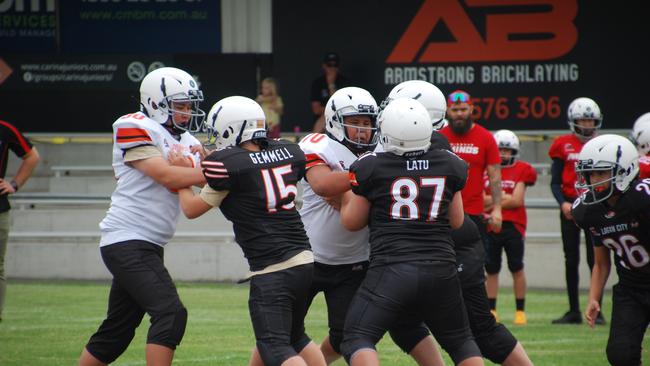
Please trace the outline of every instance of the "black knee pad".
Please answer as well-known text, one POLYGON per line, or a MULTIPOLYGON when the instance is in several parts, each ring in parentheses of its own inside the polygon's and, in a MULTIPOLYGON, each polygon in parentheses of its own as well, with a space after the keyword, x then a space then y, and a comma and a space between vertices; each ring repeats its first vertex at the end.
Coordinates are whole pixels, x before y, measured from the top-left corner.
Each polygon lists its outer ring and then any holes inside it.
POLYGON ((131 339, 125 340, 121 340, 117 339, 113 342, 109 344, 99 344, 95 343, 91 340, 85 347, 88 352, 97 359, 103 363, 110 364, 114 362, 128 347, 133 337, 129 338, 131 339))
POLYGON ((495 262, 487 261, 485 265, 486 272, 489 274, 498 274, 500 271, 501 267, 501 263, 499 262, 495 262))
POLYGON ((481 351, 477 345, 473 340, 470 339, 455 347, 452 347, 445 349, 449 355, 452 359, 455 365, 457 365, 463 361, 471 357, 482 357, 481 351))
POLYGON ((350 338, 346 337, 341 344, 341 353, 348 364, 351 364, 351 359, 354 354, 358 351, 362 349, 375 349, 375 346, 372 340, 359 337, 350 338))
POLYGON ((288 359, 297 355, 297 353, 291 345, 283 345, 273 344, 272 342, 264 341, 257 341, 256 345, 265 366, 279 366, 288 359))
POLYGON ((179 345, 183 337, 186 328, 187 320, 187 309, 181 305, 174 311, 152 316, 150 329, 148 334, 147 343, 162 345, 174 349, 179 345))
POLYGON ((404 353, 409 354, 415 347, 419 343, 430 334, 428 329, 423 323, 418 326, 404 327, 400 327, 395 329, 391 329, 389 333, 391 337, 394 342, 404 353))
POLYGON ((501 324, 495 323, 496 324, 488 329, 484 329, 475 333, 475 339, 477 344, 480 349, 483 356, 492 362, 501 365, 514 349, 517 343, 516 339, 509 331, 506 327, 501 324))
POLYGON ((296 340, 292 339, 292 343, 291 345, 295 351, 296 353, 300 353, 311 341, 311 339, 303 332, 296 340))
POLYGON ((89 353, 102 362, 108 364, 112 363, 121 355, 125 352, 135 335, 135 329, 140 325, 140 320, 127 327, 121 329, 121 330, 114 328, 114 324, 107 325, 107 321, 106 319, 100 328, 100 330, 91 337, 86 346, 89 353), (107 327, 115 331, 101 331, 107 327))
POLYGON ((519 261, 512 261, 514 262, 508 261, 508 267, 511 273, 515 273, 523 269, 524 268, 524 264, 523 261, 517 260, 519 261))
POLYGON ((341 333, 329 331, 329 340, 333 350, 340 354, 342 354, 341 348, 341 344, 343 340, 343 337, 341 333))
POLYGON ((639 352, 635 352, 628 349, 621 349, 618 347, 613 347, 608 344, 606 351, 608 362, 613 366, 636 366, 641 364, 641 357, 640 359, 641 349, 639 352))

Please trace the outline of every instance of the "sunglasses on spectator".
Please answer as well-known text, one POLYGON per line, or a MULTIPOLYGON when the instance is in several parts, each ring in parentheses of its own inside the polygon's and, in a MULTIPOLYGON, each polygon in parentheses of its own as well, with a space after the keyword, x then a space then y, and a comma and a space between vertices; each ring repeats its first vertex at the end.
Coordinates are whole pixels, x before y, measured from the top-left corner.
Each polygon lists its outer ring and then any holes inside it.
POLYGON ((456 91, 449 94, 448 98, 448 102, 451 103, 471 103, 471 99, 469 94, 463 91, 456 91))

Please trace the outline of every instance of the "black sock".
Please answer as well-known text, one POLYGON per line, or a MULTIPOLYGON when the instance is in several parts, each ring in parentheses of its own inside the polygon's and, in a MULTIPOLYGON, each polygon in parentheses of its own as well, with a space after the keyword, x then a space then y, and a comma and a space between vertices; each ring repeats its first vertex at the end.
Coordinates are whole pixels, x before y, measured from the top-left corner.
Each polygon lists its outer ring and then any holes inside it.
POLYGON ((491 311, 492 310, 496 310, 496 303, 497 299, 495 298, 488 298, 489 303, 491 311))
POLYGON ((519 311, 524 311, 525 303, 525 298, 521 298, 523 299, 516 299, 516 310, 519 311))

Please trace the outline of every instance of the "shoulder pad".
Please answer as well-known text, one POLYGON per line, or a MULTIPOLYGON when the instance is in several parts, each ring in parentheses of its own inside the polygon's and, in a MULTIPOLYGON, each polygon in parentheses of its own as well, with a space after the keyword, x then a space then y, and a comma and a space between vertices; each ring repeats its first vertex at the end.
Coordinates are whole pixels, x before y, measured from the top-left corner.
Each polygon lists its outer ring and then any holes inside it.
POLYGON ((321 152, 325 150, 329 144, 330 139, 327 135, 319 133, 313 133, 307 135, 298 143, 301 149, 307 153, 310 152, 321 152))
POLYGON ((154 145, 158 135, 157 128, 160 128, 160 125, 152 121, 143 114, 139 112, 120 117, 113 125, 115 143, 119 146, 120 149, 124 150, 143 145, 154 145))

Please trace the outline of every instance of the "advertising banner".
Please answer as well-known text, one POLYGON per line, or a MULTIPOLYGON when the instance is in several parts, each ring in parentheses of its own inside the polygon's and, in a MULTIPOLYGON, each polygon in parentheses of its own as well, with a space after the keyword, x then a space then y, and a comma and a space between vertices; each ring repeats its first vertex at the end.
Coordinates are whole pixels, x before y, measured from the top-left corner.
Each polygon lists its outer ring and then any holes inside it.
POLYGON ((205 99, 201 107, 207 111, 218 99, 231 95, 241 95, 253 98, 258 94, 258 75, 270 75, 271 55, 231 54, 184 54, 180 55, 75 55, 60 56, 40 55, 0 56, 0 99, 2 107, 2 119, 16 124, 21 130, 29 132, 110 132, 112 123, 121 115, 139 110, 139 90, 140 82, 148 72, 160 67, 171 66, 183 69, 192 74, 204 93, 205 99))
POLYGON ((187 0, 165 1, 133 0, 113 0, 109 1, 91 0, 59 1, 60 10, 61 40, 63 52, 80 54, 91 53, 133 53, 137 54, 150 53, 165 53, 171 50, 175 53, 202 53, 221 52, 221 37, 220 0, 207 1, 187 0))
POLYGON ((571 0, 405 0, 398 3, 390 1, 360 1, 348 2, 335 0, 320 4, 303 4, 295 2, 274 2, 274 60, 276 76, 285 87, 283 99, 295 102, 293 109, 287 105, 285 119, 305 129, 311 127, 309 88, 311 80, 322 74, 321 63, 325 52, 338 52, 341 60, 340 71, 356 85, 368 89, 380 103, 394 86, 405 80, 418 79, 432 82, 446 94, 460 88, 472 95, 475 105, 474 118, 490 129, 506 128, 520 130, 566 129, 566 108, 573 99, 583 96, 591 97, 599 103, 605 115, 603 128, 629 128, 636 117, 650 110, 643 87, 650 82, 647 59, 640 50, 650 35, 650 29, 639 26, 645 22, 642 12, 627 11, 612 3, 571 0))
POLYGON ((56 21, 55 0, 0 0, 0 54, 5 54, 11 52, 34 53, 53 52, 56 48, 56 21))

